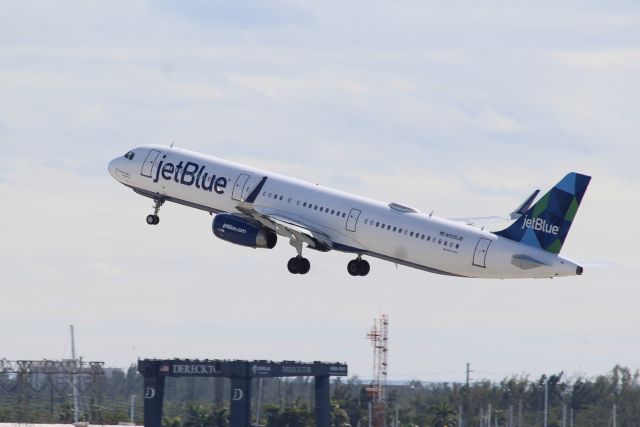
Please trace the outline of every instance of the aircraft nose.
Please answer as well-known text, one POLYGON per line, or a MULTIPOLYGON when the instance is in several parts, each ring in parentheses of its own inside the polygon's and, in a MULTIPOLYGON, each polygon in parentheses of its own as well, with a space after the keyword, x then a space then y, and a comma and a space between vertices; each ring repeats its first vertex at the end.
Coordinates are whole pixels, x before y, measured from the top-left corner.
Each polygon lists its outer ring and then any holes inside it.
POLYGON ((108 170, 111 175, 114 179, 118 180, 118 176, 116 172, 117 167, 120 162, 120 158, 115 158, 108 163, 108 170))

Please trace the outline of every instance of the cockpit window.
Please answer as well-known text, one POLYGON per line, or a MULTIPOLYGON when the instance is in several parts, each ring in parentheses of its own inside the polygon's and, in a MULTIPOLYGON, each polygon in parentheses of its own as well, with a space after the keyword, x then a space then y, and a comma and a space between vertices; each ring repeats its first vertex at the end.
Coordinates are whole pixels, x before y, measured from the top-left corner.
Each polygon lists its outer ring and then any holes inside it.
POLYGON ((132 160, 134 157, 135 153, 132 151, 127 152, 124 156, 126 158, 130 160, 132 160))

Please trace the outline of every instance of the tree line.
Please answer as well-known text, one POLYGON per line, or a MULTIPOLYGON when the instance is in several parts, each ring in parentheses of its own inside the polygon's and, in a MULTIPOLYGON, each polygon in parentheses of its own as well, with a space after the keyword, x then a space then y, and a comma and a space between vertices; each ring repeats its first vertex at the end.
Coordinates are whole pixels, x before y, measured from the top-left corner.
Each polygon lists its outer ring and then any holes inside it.
MULTIPOLYGON (((547 401, 548 427, 598 427, 612 425, 614 416, 618 426, 640 426, 640 372, 616 365, 610 372, 593 377, 581 376, 568 377, 564 372, 532 378, 526 375, 508 377, 498 381, 480 380, 469 384, 410 381, 400 385, 388 385, 385 412, 387 426, 452 427, 483 427, 487 426, 522 427, 542 426, 547 401)), ((164 425, 171 427, 227 427, 229 414, 229 381, 222 378, 168 378, 165 387, 164 425)), ((56 387, 45 382, 39 383, 0 372, 0 422, 43 423, 71 423, 74 418, 72 390, 68 387, 56 387)), ((252 406, 254 423, 269 427, 305 427, 314 425, 314 403, 313 378, 301 377, 290 379, 266 378, 253 384, 252 406)), ((128 370, 112 369, 95 384, 86 384, 80 395, 80 410, 77 418, 96 424, 113 424, 130 421, 132 401, 134 410, 134 422, 142 424, 142 377, 132 365, 128 370)), ((368 426, 371 397, 367 390, 369 384, 356 377, 337 379, 332 383, 331 418, 333 427, 368 426)))

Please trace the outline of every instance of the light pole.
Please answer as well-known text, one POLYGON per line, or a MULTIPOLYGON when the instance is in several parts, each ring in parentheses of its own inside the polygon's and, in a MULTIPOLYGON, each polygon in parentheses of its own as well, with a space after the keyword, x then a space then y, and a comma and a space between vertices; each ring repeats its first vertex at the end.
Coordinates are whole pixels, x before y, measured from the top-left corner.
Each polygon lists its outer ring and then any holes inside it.
POLYGON ((131 425, 135 425, 135 401, 136 395, 134 394, 131 395, 130 406, 130 421, 131 425))

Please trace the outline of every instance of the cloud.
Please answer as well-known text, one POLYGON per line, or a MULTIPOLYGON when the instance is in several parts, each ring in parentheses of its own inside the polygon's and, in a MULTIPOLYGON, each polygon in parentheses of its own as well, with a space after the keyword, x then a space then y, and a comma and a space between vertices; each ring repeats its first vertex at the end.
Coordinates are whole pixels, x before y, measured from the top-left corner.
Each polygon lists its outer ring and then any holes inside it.
POLYGON ((0 138, 3 150, 0 159, 0 263, 5 321, 20 322, 0 335, 13 358, 59 355, 68 322, 75 322, 85 355, 124 367, 138 356, 252 357, 346 360, 355 374, 370 375, 369 345, 362 337, 374 316, 388 310, 392 320, 392 372, 425 373, 424 354, 438 371, 463 370, 466 361, 512 372, 583 369, 596 374, 619 362, 633 365, 638 348, 626 333, 616 337, 626 345, 613 345, 607 330, 640 322, 634 307, 638 264, 632 238, 640 232, 628 215, 638 210, 638 103, 633 88, 638 76, 638 6, 632 3, 542 2, 530 7, 497 3, 367 2, 334 3, 258 2, 134 2, 121 3, 77 2, 54 4, 5 3, 0 75, 0 138), (350 255, 309 253, 313 268, 306 278, 286 274, 285 263, 294 251, 283 239, 273 251, 248 250, 214 239, 207 214, 179 206, 165 204, 159 228, 143 223, 152 203, 114 182, 106 173, 106 162, 136 145, 173 142, 185 147, 385 201, 405 203, 447 217, 508 213, 535 188, 547 189, 571 169, 594 176, 563 253, 580 259, 620 262, 620 269, 588 270, 578 279, 521 282, 477 281, 441 277, 372 259, 373 274, 365 280, 353 280, 345 271, 350 255), (531 357, 545 347, 544 358, 531 357))

